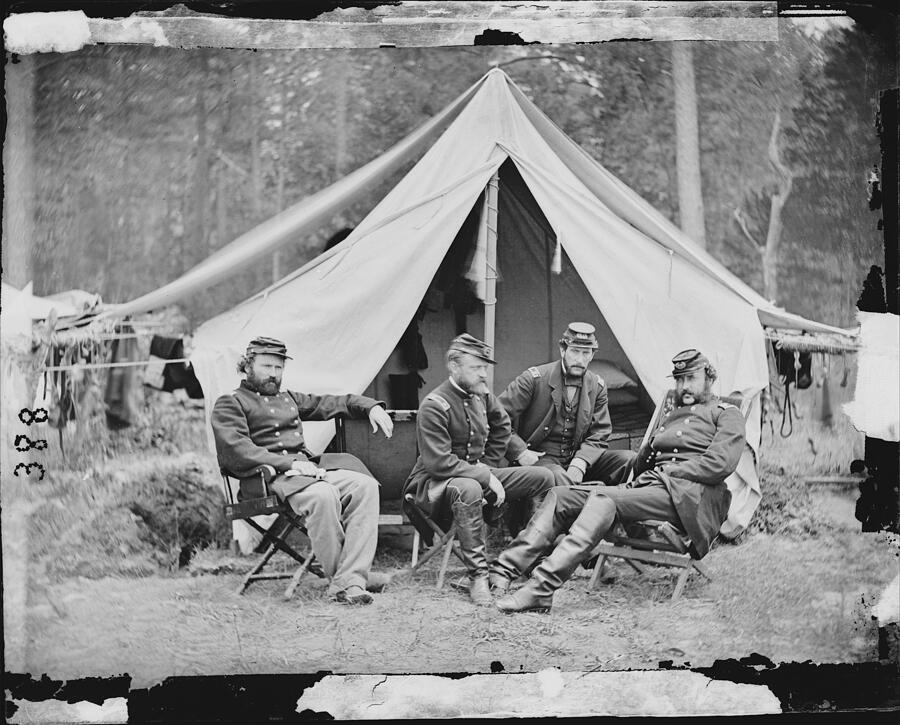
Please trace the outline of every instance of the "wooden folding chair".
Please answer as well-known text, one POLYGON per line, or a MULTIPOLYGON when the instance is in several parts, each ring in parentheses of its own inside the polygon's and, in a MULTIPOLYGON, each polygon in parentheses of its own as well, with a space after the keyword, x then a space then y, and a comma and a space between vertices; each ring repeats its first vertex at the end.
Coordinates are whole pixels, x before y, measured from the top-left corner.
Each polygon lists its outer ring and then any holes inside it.
MULTIPOLYGON (((589 589, 596 589, 603 575, 607 559, 611 557, 623 559, 640 574, 643 572, 638 562, 680 569, 671 601, 676 601, 681 595, 691 572, 695 570, 707 579, 712 581, 712 576, 704 563, 694 557, 694 550, 687 534, 670 522, 653 520, 629 522, 627 529, 619 523, 611 534, 594 549, 592 556, 599 557, 589 583, 589 589)), ((671 389, 657 406, 643 439, 642 446, 648 441, 667 402, 674 393, 671 389)), ((720 397, 722 401, 737 406, 746 419, 749 412, 751 400, 738 395, 720 397)))
POLYGON ((221 472, 227 502, 224 507, 225 516, 228 521, 243 520, 262 535, 263 539, 259 546, 266 546, 260 559, 243 578, 237 590, 241 595, 255 580, 291 579, 283 595, 285 600, 290 599, 304 574, 308 571, 324 578, 325 574, 315 561, 312 551, 305 557, 286 541, 293 531, 298 531, 306 535, 307 531, 302 520, 287 504, 280 502, 275 494, 269 491, 266 474, 274 478, 275 470, 269 466, 260 466, 259 473, 264 496, 247 500, 235 500, 231 480, 237 477, 221 468, 221 472), (294 573, 262 571, 278 550, 297 561, 300 565, 294 573), (262 527, 253 517, 277 513, 277 517, 268 529, 262 527))
POLYGON ((417 571, 434 556, 443 549, 443 555, 437 578, 436 589, 442 589, 451 554, 455 555, 462 560, 456 535, 456 525, 455 520, 446 531, 442 530, 427 513, 420 508, 415 502, 412 494, 407 493, 404 497, 404 507, 408 517, 414 528, 411 563, 402 573, 406 576, 417 571), (419 551, 423 538, 419 530, 431 530, 433 543, 419 557, 419 551))

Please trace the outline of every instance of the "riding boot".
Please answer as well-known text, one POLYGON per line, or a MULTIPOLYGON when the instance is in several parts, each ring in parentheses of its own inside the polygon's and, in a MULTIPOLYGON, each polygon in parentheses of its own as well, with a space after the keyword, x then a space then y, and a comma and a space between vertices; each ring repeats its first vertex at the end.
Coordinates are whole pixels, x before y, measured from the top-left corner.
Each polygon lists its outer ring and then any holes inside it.
POLYGON ((553 593, 569 579, 579 564, 587 558, 611 526, 615 516, 615 506, 610 500, 591 498, 588 504, 571 526, 569 532, 546 558, 535 567, 528 582, 516 592, 498 599, 495 603, 498 608, 506 613, 526 611, 547 611, 552 605, 553 593))
POLYGON ((492 603, 488 582, 488 565, 485 553, 482 512, 480 503, 468 505, 461 501, 457 501, 452 504, 452 510, 456 526, 456 533, 460 547, 460 554, 469 576, 469 595, 475 603, 481 605, 488 605, 492 603))
POLYGON ((494 588, 498 588, 500 576, 512 582, 523 574, 528 574, 537 561, 550 547, 558 534, 554 520, 555 498, 548 496, 535 512, 525 529, 521 531, 510 545, 492 564, 492 579, 496 582, 494 588))
MULTIPOLYGON (((552 594, 570 578, 579 564, 590 556, 593 550, 612 525, 615 515, 615 505, 607 499, 603 499, 604 508, 589 511, 587 506, 571 526, 569 531, 546 558, 532 571, 530 583, 536 583, 535 594, 552 594)), ((601 503, 596 497, 591 503, 601 503)))

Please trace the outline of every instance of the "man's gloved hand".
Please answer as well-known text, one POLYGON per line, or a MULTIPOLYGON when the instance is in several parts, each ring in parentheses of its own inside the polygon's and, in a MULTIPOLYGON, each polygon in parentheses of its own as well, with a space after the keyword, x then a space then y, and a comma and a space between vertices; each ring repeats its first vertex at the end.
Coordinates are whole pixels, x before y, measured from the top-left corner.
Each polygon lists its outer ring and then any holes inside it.
POLYGON ((567 469, 567 475, 573 484, 580 484, 583 480, 587 468, 587 464, 582 458, 574 457, 571 461, 567 469))
POLYGON ((370 409, 368 417, 372 427, 372 432, 375 433, 380 427, 386 438, 391 438, 393 430, 393 421, 382 406, 376 405, 370 409))
POLYGON ((566 473, 569 478, 573 484, 578 484, 583 481, 584 473, 581 469, 576 466, 570 465, 567 470, 566 473))
POLYGON ((307 460, 302 461, 294 460, 291 465, 291 469, 298 471, 302 476, 316 477, 319 470, 315 463, 307 460))
POLYGON ((496 498, 493 505, 498 508, 504 503, 506 494, 502 484, 496 476, 492 474, 489 481, 489 489, 495 494, 496 498))
POLYGON ((527 449, 523 453, 518 456, 517 461, 520 466, 532 466, 537 464, 541 456, 543 456, 545 452, 537 452, 527 449))

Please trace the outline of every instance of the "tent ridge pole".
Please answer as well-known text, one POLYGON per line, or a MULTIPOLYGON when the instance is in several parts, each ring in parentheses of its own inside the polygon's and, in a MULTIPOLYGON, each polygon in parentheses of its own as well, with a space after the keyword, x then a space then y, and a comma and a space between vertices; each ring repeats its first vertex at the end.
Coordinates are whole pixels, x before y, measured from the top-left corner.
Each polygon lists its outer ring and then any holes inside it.
MULTIPOLYGON (((487 187, 485 223, 486 231, 485 299, 484 336, 485 343, 495 349, 497 255, 499 168, 490 178, 487 187)), ((489 365, 488 378, 489 389, 493 392, 493 367, 489 365)))

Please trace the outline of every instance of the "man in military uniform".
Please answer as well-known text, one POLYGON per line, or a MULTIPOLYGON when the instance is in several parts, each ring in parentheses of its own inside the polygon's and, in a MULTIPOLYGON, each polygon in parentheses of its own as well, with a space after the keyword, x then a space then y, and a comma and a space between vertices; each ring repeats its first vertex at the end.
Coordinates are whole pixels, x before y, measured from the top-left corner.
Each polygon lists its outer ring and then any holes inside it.
POLYGON ((341 416, 357 418, 368 417, 374 431, 380 428, 387 438, 392 435, 393 424, 380 401, 357 395, 316 395, 280 390, 284 361, 288 358, 284 344, 272 338, 259 337, 251 341, 238 366, 238 371, 246 376, 235 391, 217 398, 211 417, 219 465, 240 481, 240 498, 263 496, 259 473, 264 470, 270 488, 300 516, 304 517, 313 553, 330 580, 329 593, 336 601, 346 604, 369 604, 372 600, 365 588, 376 548, 379 508, 378 484, 361 461, 349 454, 324 454, 316 456, 306 447, 302 427, 302 420, 326 420, 341 416))
POLYGON ((553 488, 526 527, 492 567, 491 582, 495 589, 508 589, 511 581, 520 575, 531 573, 524 587, 495 601, 497 607, 506 612, 550 609, 553 595, 603 538, 617 518, 624 523, 647 519, 666 520, 688 533, 696 558, 704 556, 726 517, 731 497, 724 480, 735 470, 745 445, 744 418, 736 407, 720 401, 709 392, 717 373, 706 357, 696 350, 685 350, 673 358, 673 373, 676 383, 671 409, 661 416, 654 431, 634 459, 635 480, 625 486, 593 488, 553 488), (552 546, 558 535, 567 532, 557 547, 552 546), (540 564, 535 565, 540 555, 549 554, 540 564))
POLYGON ((489 605, 492 601, 488 583, 488 566, 485 554, 482 507, 485 501, 498 508, 506 501, 532 497, 538 501, 553 487, 553 477, 549 470, 535 467, 499 468, 510 434, 509 417, 487 386, 488 365, 495 364, 490 347, 467 333, 453 339, 447 354, 447 366, 451 377, 422 400, 417 417, 417 439, 419 455, 404 487, 404 493, 413 493, 417 506, 446 526, 455 521, 461 554, 469 576, 469 595, 476 604, 489 605))
POLYGON ((581 322, 571 322, 559 340, 560 360, 527 369, 511 382, 498 398, 510 417, 513 429, 505 456, 520 465, 538 465, 547 467, 553 472, 557 486, 567 486, 584 481, 602 481, 608 484, 622 483, 627 477, 632 456, 631 451, 609 451, 608 440, 612 428, 608 406, 608 396, 604 381, 587 368, 598 347, 594 326, 581 322))

